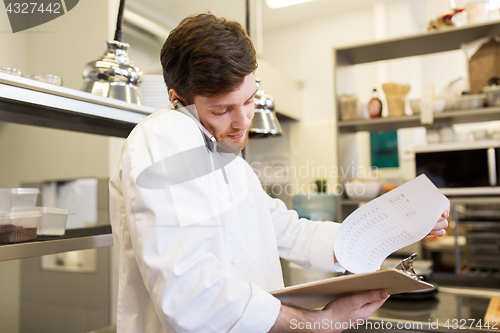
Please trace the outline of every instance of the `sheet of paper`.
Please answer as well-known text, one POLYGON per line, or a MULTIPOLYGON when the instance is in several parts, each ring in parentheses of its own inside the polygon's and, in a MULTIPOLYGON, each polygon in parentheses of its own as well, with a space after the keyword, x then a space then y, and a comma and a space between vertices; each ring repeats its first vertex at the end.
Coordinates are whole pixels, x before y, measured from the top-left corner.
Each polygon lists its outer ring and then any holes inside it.
POLYGON ((340 264, 349 271, 355 273, 363 273, 372 272, 379 269, 385 258, 395 251, 422 239, 430 232, 449 203, 449 201, 434 185, 425 175, 421 175, 360 207, 344 220, 335 237, 334 244, 335 255, 340 264))

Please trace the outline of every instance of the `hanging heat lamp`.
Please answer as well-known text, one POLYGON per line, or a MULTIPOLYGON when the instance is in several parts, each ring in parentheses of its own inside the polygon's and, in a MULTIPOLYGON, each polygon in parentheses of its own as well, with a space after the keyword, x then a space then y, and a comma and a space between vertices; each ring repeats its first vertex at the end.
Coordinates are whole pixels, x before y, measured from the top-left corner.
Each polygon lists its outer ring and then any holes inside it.
POLYGON ((142 100, 139 88, 142 76, 142 72, 129 59, 128 54, 129 44, 121 42, 123 15, 125 4, 125 0, 120 0, 115 35, 113 41, 109 41, 105 43, 105 53, 103 58, 88 63, 84 68, 83 77, 85 81, 82 90, 97 95, 122 100, 129 103, 142 105, 142 100))
MULTIPOLYGON (((254 105, 255 111, 253 120, 249 132, 249 138, 263 138, 273 136, 281 136, 283 132, 274 110, 274 99, 260 88, 260 79, 256 77, 256 82, 259 89, 254 98, 254 105)), ((246 0, 246 27, 247 33, 250 37, 250 19, 249 0, 246 0)))
POLYGON ((254 97, 255 114, 249 131, 249 137, 256 138, 274 136, 281 136, 283 132, 280 125, 274 110, 274 100, 271 96, 266 94, 260 87, 260 79, 256 77, 256 82, 259 89, 254 97))

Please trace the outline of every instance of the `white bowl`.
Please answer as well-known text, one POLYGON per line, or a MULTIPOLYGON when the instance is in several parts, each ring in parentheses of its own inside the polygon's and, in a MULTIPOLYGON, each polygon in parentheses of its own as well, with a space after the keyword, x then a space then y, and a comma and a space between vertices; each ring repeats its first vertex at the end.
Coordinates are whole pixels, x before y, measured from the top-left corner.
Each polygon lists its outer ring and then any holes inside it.
POLYGON ((433 102, 433 111, 436 113, 443 112, 445 109, 446 104, 446 100, 444 99, 435 99, 433 102))
POLYGON ((345 183, 345 192, 348 198, 356 200, 370 200, 380 195, 382 189, 382 185, 380 181, 374 180, 362 181, 356 180, 352 180, 354 181, 349 181, 345 183))
MULTIPOLYGON (((433 102, 433 112, 437 113, 445 111, 445 107, 447 103, 446 99, 435 99, 433 102)), ((413 99, 409 101, 410 103, 411 108, 414 114, 419 114, 421 111, 421 104, 420 106, 421 100, 419 99, 413 99)))

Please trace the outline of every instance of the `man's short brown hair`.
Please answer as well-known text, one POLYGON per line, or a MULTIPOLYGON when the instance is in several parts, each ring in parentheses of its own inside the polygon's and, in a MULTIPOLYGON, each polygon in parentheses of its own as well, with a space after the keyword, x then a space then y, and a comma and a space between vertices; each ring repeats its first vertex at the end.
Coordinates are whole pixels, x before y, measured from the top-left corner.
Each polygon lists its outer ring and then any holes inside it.
POLYGON ((223 18, 218 18, 211 14, 201 14, 196 16, 188 17, 181 22, 178 27, 172 30, 163 47, 160 56, 164 79, 168 89, 174 89, 182 99, 184 103, 190 104, 194 103, 194 96, 215 96, 236 90, 243 83, 244 77, 255 71, 257 67, 256 54, 253 44, 243 27, 237 21, 230 21, 223 18))

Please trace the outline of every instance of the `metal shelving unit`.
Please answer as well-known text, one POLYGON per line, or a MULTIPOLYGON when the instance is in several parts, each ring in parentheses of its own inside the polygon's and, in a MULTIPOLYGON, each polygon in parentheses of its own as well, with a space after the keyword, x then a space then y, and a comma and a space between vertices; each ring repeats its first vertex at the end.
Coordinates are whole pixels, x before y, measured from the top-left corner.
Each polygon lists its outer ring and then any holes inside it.
MULTIPOLYGON (((369 131, 369 132, 393 130, 403 128, 409 128, 422 126, 419 115, 415 115, 409 116, 392 117, 372 119, 363 119, 357 120, 339 121, 338 126, 340 132, 348 132, 369 131)), ((461 110, 446 111, 434 114, 434 124, 445 124, 452 123, 456 124, 463 123, 482 122, 489 121, 500 120, 500 107, 484 107, 486 108, 461 110)))
POLYGON ((25 258, 29 257, 87 249, 112 246, 113 242, 110 224, 105 226, 76 229, 68 229, 64 236, 55 236, 49 237, 38 236, 35 240, 27 242, 2 245, 0 245, 0 261, 25 258))
MULTIPOLYGON (((0 73, 0 121, 68 130, 109 136, 126 137, 135 125, 149 114, 153 112, 152 108, 130 104, 120 101, 101 97, 79 91, 0 73)), ((110 225, 78 229, 68 229, 64 236, 56 237, 38 236, 34 241, 12 244, 0 245, 0 261, 16 259, 56 253, 102 247, 112 246, 113 242, 110 225)))
POLYGON ((0 120, 7 122, 61 129, 109 136, 126 137, 133 127, 146 116, 154 111, 152 108, 130 104, 125 102, 93 95, 88 93, 6 74, 0 73, 0 120))
POLYGON ((487 36, 500 34, 500 21, 496 20, 477 24, 472 24, 461 27, 444 29, 436 31, 426 32, 414 35, 355 45, 342 47, 335 50, 337 65, 352 65, 399 58, 429 54, 460 49, 462 43, 466 43, 487 36))
MULTIPOLYGON (((496 20, 478 24, 468 25, 461 27, 423 33, 397 38, 336 48, 334 52, 334 80, 337 91, 334 92, 337 99, 339 87, 348 87, 353 88, 352 75, 352 69, 355 65, 385 60, 389 60, 413 56, 417 56, 460 49, 462 44, 490 35, 500 35, 500 20, 496 20)), ((425 126, 421 124, 419 115, 392 117, 373 119, 363 119, 343 121, 337 120, 337 153, 339 167, 353 158, 352 149, 355 149, 355 133, 362 131, 375 132, 425 126)), ((487 108, 446 111, 434 114, 434 123, 438 124, 483 122, 487 121, 500 120, 500 107, 488 107, 487 108)), ((341 222, 361 202, 344 199, 340 199, 338 207, 338 217, 341 222)))

